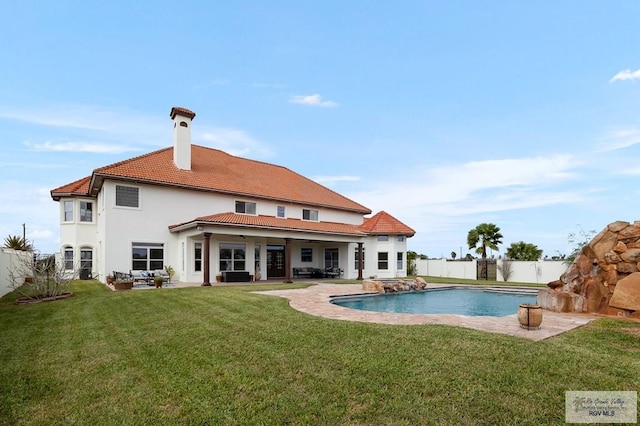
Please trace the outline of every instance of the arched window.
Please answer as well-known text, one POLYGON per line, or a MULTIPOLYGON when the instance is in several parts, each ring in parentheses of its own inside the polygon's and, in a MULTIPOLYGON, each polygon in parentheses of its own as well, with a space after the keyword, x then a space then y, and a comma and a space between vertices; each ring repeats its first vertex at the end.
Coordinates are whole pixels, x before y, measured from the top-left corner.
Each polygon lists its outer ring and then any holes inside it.
POLYGON ((65 270, 73 270, 74 268, 74 255, 73 248, 70 246, 66 246, 63 248, 64 266, 65 270))
POLYGON ((91 247, 81 247, 80 249, 80 253, 81 269, 90 271, 92 270, 93 250, 91 247))

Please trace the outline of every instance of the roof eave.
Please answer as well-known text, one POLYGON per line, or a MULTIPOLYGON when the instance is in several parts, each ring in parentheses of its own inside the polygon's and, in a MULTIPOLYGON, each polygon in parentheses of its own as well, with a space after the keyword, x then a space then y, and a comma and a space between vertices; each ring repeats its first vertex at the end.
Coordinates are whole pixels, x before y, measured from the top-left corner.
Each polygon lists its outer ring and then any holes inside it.
POLYGON ((197 220, 180 224, 168 226, 169 230, 171 233, 181 232, 199 227, 212 226, 230 228, 250 229, 276 231, 298 233, 310 233, 314 234, 356 237, 365 237, 367 234, 363 232, 359 231, 351 233, 335 231, 336 232, 307 229, 300 229, 285 227, 276 227, 247 224, 228 223, 224 222, 208 221, 197 220))
POLYGON ((263 200, 274 201, 301 205, 319 208, 328 208, 336 210, 351 212, 366 215, 372 212, 368 209, 350 208, 325 204, 319 204, 289 199, 280 198, 248 193, 233 191, 228 191, 191 185, 181 184, 141 178, 136 178, 112 174, 98 173, 93 173, 90 185, 90 193, 95 191, 96 197, 105 179, 109 178, 114 180, 125 181, 170 187, 213 193, 263 200))

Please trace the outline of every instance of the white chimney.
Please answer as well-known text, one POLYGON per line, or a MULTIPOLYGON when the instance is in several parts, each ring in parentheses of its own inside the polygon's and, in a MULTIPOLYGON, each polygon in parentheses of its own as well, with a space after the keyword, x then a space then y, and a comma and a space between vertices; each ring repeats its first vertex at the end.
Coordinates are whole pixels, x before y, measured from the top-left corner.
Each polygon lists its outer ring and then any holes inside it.
POLYGON ((174 128, 173 132, 174 138, 174 148, 173 146, 174 162, 179 169, 186 170, 191 170, 191 134, 190 129, 191 123, 196 114, 188 109, 180 107, 173 107, 169 115, 174 122, 174 128))

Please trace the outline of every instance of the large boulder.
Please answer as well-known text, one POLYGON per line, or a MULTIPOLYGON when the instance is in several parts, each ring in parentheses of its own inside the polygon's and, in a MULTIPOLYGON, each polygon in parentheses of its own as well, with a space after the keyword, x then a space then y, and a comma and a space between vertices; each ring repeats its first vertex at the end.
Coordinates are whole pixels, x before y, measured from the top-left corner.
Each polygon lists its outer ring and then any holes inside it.
POLYGON ((620 280, 617 283, 614 291, 609 302, 609 306, 616 308, 632 311, 640 311, 640 272, 635 272, 620 280))
POLYGON ((550 282, 547 289, 540 291, 537 302, 547 309, 559 312, 588 312, 635 318, 640 317, 640 221, 633 222, 617 221, 608 225, 587 244, 583 248, 581 252, 558 280, 550 282))

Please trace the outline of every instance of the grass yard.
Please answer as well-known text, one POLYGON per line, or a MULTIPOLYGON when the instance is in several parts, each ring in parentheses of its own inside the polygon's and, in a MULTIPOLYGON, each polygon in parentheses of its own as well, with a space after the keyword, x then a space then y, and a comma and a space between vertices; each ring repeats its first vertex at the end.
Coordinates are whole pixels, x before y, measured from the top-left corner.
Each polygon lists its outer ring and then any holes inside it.
POLYGON ((346 322, 309 316, 289 308, 285 299, 249 293, 284 285, 170 289, 112 292, 97 282, 76 282, 73 287, 76 296, 64 301, 22 306, 13 305, 13 294, 0 299, 0 424, 85 425, 164 424, 316 424, 320 425, 367 424, 535 425, 564 423, 565 390, 636 390, 640 388, 640 322, 603 319, 568 333, 540 342, 446 326, 397 326, 346 322))

